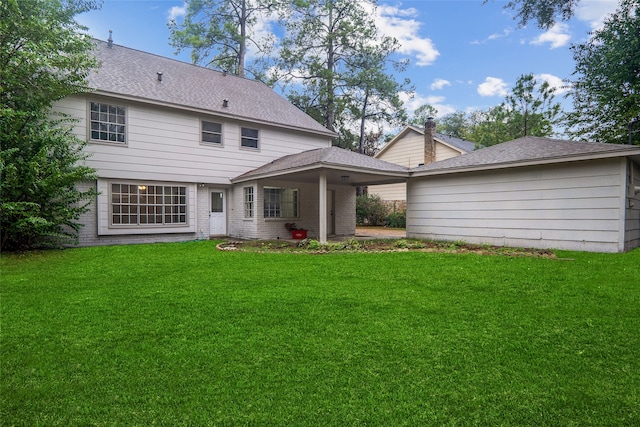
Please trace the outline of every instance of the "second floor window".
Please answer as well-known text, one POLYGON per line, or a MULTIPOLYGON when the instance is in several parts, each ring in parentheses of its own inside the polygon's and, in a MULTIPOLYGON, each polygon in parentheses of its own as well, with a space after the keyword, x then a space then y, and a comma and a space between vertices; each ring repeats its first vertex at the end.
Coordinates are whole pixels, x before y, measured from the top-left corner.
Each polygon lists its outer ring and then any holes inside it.
POLYGON ((246 148, 250 148, 259 149, 259 132, 257 129, 243 128, 241 130, 241 146, 246 148))
POLYGON ((122 144, 126 144, 126 109, 123 107, 104 103, 94 102, 90 102, 90 139, 100 141, 122 144))
POLYGON ((201 140, 203 143, 218 144, 222 144, 222 124, 213 122, 205 121, 201 121, 201 140))

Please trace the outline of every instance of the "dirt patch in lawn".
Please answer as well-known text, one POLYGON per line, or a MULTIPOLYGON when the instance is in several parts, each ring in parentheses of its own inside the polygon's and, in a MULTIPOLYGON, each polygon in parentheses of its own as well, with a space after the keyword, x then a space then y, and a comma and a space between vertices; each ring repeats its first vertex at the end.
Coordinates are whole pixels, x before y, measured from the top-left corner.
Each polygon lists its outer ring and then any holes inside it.
POLYGON ((555 253, 549 250, 526 248, 516 248, 485 245, 476 245, 460 242, 427 241, 412 239, 379 239, 363 240, 352 238, 341 241, 322 244, 312 239, 306 239, 298 241, 282 240, 233 241, 223 242, 217 245, 217 250, 230 251, 259 252, 277 252, 323 254, 339 252, 368 252, 372 253, 387 252, 430 252, 460 254, 470 253, 486 255, 522 256, 549 258, 556 258, 555 253))

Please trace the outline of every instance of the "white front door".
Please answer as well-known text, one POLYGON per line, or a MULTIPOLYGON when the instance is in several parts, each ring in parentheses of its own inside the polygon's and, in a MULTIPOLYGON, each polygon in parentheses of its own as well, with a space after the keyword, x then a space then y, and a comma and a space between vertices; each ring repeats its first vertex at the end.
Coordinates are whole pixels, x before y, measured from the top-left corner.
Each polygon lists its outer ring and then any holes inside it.
POLYGON ((216 189, 212 189, 210 193, 210 235, 215 236, 223 236, 227 234, 226 224, 226 193, 224 190, 216 189))

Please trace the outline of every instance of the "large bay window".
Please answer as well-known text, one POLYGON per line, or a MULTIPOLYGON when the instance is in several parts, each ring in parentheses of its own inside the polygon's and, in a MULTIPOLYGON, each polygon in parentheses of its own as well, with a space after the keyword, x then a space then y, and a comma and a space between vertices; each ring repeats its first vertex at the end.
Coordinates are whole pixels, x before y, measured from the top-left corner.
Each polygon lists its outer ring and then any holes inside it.
POLYGON ((114 226, 171 226, 187 224, 187 190, 186 186, 167 185, 111 183, 110 224, 114 226))
POLYGON ((298 189, 290 188, 286 188, 264 187, 264 218, 297 218, 299 215, 299 193, 298 189))

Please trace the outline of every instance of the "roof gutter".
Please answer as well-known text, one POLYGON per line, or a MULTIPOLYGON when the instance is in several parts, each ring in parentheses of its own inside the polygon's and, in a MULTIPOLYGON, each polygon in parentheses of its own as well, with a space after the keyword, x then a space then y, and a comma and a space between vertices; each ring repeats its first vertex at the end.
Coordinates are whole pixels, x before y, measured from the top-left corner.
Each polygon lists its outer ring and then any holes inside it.
POLYGON ((153 105, 168 108, 172 108, 196 113, 206 115, 213 115, 218 117, 231 119, 239 121, 245 121, 285 129, 292 130, 324 136, 330 138, 336 138, 338 134, 328 130, 325 131, 286 125, 284 124, 266 121, 249 117, 241 116, 233 114, 226 114, 218 111, 195 108, 177 104, 155 100, 147 98, 121 94, 95 89, 88 93, 136 102, 142 102, 153 105))
POLYGON ((268 172, 246 176, 241 176, 231 179, 231 183, 239 183, 256 180, 263 179, 281 177, 287 175, 306 172, 323 169, 337 170, 354 173, 367 173, 375 175, 391 176, 401 178, 408 178, 410 174, 409 171, 385 171, 374 169, 368 169, 346 166, 337 165, 332 163, 320 162, 309 165, 268 172))

